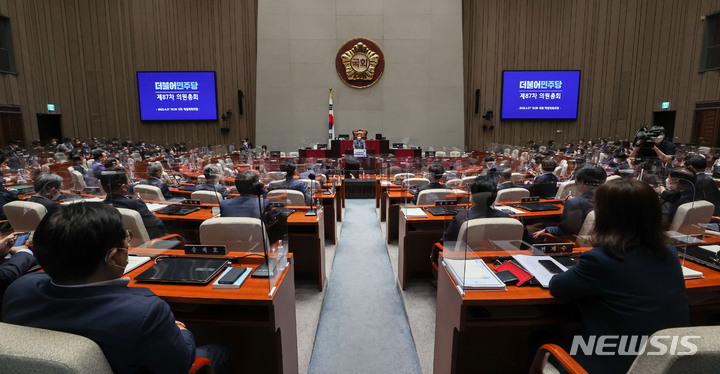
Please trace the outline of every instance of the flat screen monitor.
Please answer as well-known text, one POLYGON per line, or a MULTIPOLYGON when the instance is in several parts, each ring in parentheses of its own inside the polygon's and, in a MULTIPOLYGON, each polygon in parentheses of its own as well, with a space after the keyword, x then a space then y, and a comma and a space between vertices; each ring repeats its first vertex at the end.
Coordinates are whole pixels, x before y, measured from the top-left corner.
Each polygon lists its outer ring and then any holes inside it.
POLYGON ((198 71, 194 72, 137 72, 137 80, 141 120, 145 121, 200 120, 217 120, 216 79, 215 72, 207 72, 198 71))
POLYGON ((350 135, 348 134, 340 134, 338 137, 338 139, 343 140, 348 140, 350 139, 350 135))
POLYGON ((425 154, 426 157, 435 157, 435 151, 426 151, 425 154))
POLYGON ((376 133, 375 135, 375 139, 378 140, 382 140, 383 138, 382 134, 380 133, 376 133))
POLYGON ((555 71, 503 71, 503 85, 501 119, 576 119, 578 107, 580 75, 580 70, 557 70, 555 71))
POLYGON ((392 148, 398 149, 402 149, 404 147, 404 143, 392 143, 392 148))
POLYGON ((317 149, 320 150, 325 149, 327 148, 327 144, 317 144, 317 149))
POLYGON ((281 156, 281 152, 279 151, 270 151, 270 157, 279 157, 281 156))

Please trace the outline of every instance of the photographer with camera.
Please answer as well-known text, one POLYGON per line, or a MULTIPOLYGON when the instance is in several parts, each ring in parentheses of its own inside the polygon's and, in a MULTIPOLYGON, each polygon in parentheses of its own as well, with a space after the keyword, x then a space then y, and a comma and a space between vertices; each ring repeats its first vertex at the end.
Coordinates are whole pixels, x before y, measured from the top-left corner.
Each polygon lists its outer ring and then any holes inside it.
POLYGON ((649 130, 645 127, 642 127, 637 131, 634 142, 634 148, 630 156, 631 160, 635 159, 640 162, 658 159, 666 164, 672 160, 672 156, 676 154, 676 148, 675 144, 665 138, 665 130, 663 126, 652 126, 649 130))

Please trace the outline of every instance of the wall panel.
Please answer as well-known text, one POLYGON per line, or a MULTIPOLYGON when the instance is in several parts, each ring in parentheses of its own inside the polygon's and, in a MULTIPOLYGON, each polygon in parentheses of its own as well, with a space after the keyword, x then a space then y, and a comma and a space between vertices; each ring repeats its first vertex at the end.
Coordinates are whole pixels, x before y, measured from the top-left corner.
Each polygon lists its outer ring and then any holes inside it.
POLYGON ((193 145, 235 143, 247 136, 254 137, 254 106, 247 105, 253 98, 255 89, 256 19, 257 0, 183 0, 179 1, 105 0, 49 1, 0 0, 0 12, 11 19, 18 71, 18 75, 0 74, 0 104, 21 105, 26 139, 38 138, 36 113, 46 113, 46 103, 56 104, 56 114, 61 114, 64 136, 107 139, 115 136, 164 144, 185 141, 193 145), (214 70, 217 74, 218 114, 230 109, 234 113, 226 125, 232 129, 226 136, 220 133, 224 121, 140 122, 135 74, 138 70, 214 70), (245 92, 244 116, 238 113, 237 90, 245 92))
POLYGON ((691 142, 694 106, 696 102, 720 99, 720 71, 698 73, 703 27, 701 16, 720 10, 720 0, 675 1, 671 0, 553 0, 463 0, 463 16, 465 57, 466 147, 473 149, 484 149, 486 143, 494 142, 524 144, 530 139, 543 142, 553 138, 556 142, 575 142, 580 138, 616 137, 621 139, 632 137, 637 128, 652 121, 652 112, 660 110, 661 101, 671 101, 671 110, 677 110, 675 142, 691 142), (516 69, 581 69, 581 80, 578 119, 574 121, 500 121, 502 71, 516 69), (480 114, 474 114, 474 89, 481 90, 480 114), (487 108, 494 111, 496 117, 490 122, 480 118, 487 108), (482 125, 495 125, 495 130, 483 132, 482 125))

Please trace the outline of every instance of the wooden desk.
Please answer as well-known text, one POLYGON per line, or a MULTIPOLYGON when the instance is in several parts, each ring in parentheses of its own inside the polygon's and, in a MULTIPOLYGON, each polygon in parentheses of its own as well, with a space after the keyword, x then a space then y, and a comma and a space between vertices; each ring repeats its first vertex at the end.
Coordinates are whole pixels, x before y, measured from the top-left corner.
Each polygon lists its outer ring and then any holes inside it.
MULTIPOLYGON (((417 218, 409 218, 399 210, 398 239, 398 277, 402 289, 406 289, 406 282, 413 277, 430 277, 432 273, 432 266, 429 258, 433 245, 440 240, 453 216, 435 216, 426 211, 427 217, 417 218)), ((521 221, 534 220, 544 220, 551 218, 559 217, 562 211, 530 212, 517 208, 515 208, 526 213, 510 215, 511 217, 520 219, 521 221)))
MULTIPOLYGON (((196 344, 220 343, 229 347, 233 353, 232 373, 298 373, 298 360, 295 306, 295 290, 293 256, 289 255, 290 264, 279 276, 274 294, 269 298, 270 287, 268 279, 248 277, 239 289, 212 289, 212 283, 204 286, 137 283, 132 278, 153 265, 152 260, 127 274, 131 278, 130 286, 139 287, 147 287, 169 304, 176 319, 185 323, 195 336, 196 344)), ((241 260, 242 266, 257 267, 263 259, 257 257, 246 257, 241 260)), ((132 249, 131 253, 157 255, 156 249, 132 249)), ((164 250, 163 254, 182 255, 182 251, 174 250, 164 250)), ((241 256, 247 253, 232 252, 229 254, 241 256)))
MULTIPOLYGON (((441 262, 438 279, 434 366, 434 373, 477 373, 479 367, 484 372, 527 373, 529 362, 535 352, 529 352, 527 342, 533 329, 542 326, 579 322, 579 315, 572 305, 550 295, 549 290, 534 286, 507 286, 508 291, 466 291, 464 297, 459 293, 455 283, 441 262)), ((720 272, 686 261, 684 266, 704 273, 705 279, 685 280, 688 294, 708 294, 720 291, 720 272)), ((720 311, 720 304, 716 302, 690 306, 692 325, 693 317, 720 311)), ((704 324, 704 320, 699 320, 698 324, 704 324)))
MULTIPOLYGON (((295 267, 294 272, 298 279, 311 279, 317 282, 319 290, 322 291, 325 283, 325 225, 324 211, 320 210, 316 216, 305 216, 308 207, 289 207, 297 210, 287 218, 288 234, 288 251, 294 254, 295 267)), ((170 225, 166 225, 166 232, 171 233, 177 233, 190 238, 199 244, 199 226, 203 221, 220 215, 213 215, 211 208, 218 205, 204 204, 198 211, 182 216, 172 215, 154 214, 170 225)))
POLYGON ((329 240, 332 244, 336 244, 337 242, 336 223, 340 220, 341 212, 341 208, 338 202, 336 193, 332 193, 318 192, 313 195, 315 199, 321 199, 325 217, 324 224, 325 238, 329 240))

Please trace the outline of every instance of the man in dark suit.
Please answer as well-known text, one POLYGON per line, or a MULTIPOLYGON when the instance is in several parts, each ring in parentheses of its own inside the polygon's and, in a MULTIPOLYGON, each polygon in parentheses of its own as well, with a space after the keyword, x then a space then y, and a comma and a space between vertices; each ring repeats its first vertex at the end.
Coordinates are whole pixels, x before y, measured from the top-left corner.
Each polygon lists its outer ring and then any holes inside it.
POLYGON ((61 205, 57 202, 63 199, 63 195, 61 191, 61 187, 63 180, 59 175, 50 173, 44 173, 37 176, 33 182, 33 186, 36 194, 25 199, 27 201, 38 203, 42 205, 46 208, 48 213, 56 209, 61 205))
POLYGON ((14 246, 15 240, 19 233, 13 233, 0 240, 0 270, 0 298, 11 283, 27 272, 32 267, 37 263, 32 251, 26 246, 14 246), (4 259, 8 254, 12 256, 8 259, 4 259))
POLYGON ((273 184, 270 190, 275 189, 290 189, 299 191, 303 193, 305 200, 306 205, 311 205, 312 199, 309 189, 306 183, 297 179, 294 179, 294 176, 296 168, 295 163, 291 160, 283 160, 280 165, 280 171, 285 172, 286 175, 284 183, 273 184))
POLYGON ((558 187, 557 186, 558 178, 553 173, 553 172, 557 166, 557 162, 553 159, 547 159, 542 161, 541 165, 543 172, 540 176, 536 177, 532 184, 529 188, 531 196, 538 196, 544 199, 553 199, 557 192, 558 187))
POLYGON ((512 169, 508 167, 500 169, 502 170, 496 173, 498 181, 497 191, 510 188, 515 188, 519 186, 514 185, 512 181, 512 169))
POLYGON ((670 170, 667 180, 665 188, 661 188, 660 199, 664 226, 669 227, 679 206, 692 201, 703 200, 696 193, 694 186, 697 179, 695 172, 687 167, 677 167, 670 170))
POLYGON ((262 195, 263 190, 263 186, 259 181, 259 177, 250 170, 239 172, 235 179, 235 185, 240 196, 220 202, 220 212, 222 217, 240 217, 261 218, 272 210, 272 204, 267 199, 261 198, 259 203, 257 195, 262 195), (260 210, 260 206, 262 206, 262 216, 260 210))
POLYGON ((203 172, 207 182, 198 184, 197 183, 195 191, 202 191, 200 190, 213 191, 222 194, 223 199, 227 199, 229 196, 229 192, 225 187, 218 183, 220 179, 221 175, 221 170, 219 165, 215 164, 209 164, 204 167, 203 172))
POLYGON ((427 185, 417 187, 415 194, 411 202, 413 204, 417 204, 417 198, 420 193, 425 190, 434 189, 442 189, 447 188, 441 182, 442 179, 445 172, 444 167, 439 163, 434 163, 429 165, 425 174, 425 175, 431 182, 427 185))
POLYGON ((12 140, 9 145, 2 148, 2 152, 6 158, 6 163, 10 170, 14 172, 18 170, 23 168, 23 163, 20 157, 17 153, 18 148, 21 143, 19 140, 12 140))
POLYGON ((125 169, 121 167, 113 167, 102 172, 100 178, 100 182, 103 188, 107 193, 105 203, 112 205, 116 207, 129 209, 137 211, 141 216, 144 225, 151 239, 160 237, 165 235, 164 228, 164 223, 148 209, 145 203, 139 199, 132 199, 125 196, 128 186, 128 180, 125 169))
POLYGON ((32 274, 19 278, 6 291, 3 306, 4 322, 21 325, 67 332, 87 337, 99 345, 115 373, 186 373, 191 366, 195 356, 207 357, 214 363, 217 373, 227 370, 230 360, 229 349, 219 345, 195 347, 194 337, 182 322, 176 321, 169 305, 145 287, 128 287, 128 278, 121 278, 128 263, 128 244, 121 216, 116 209, 101 203, 83 203, 65 206, 45 216, 35 232, 35 253, 45 272, 32 274))
POLYGON ((577 190, 580 195, 569 199, 565 202, 563 212, 560 219, 560 223, 556 226, 549 226, 544 229, 535 232, 532 237, 537 238, 543 234, 548 233, 557 236, 577 235, 580 231, 587 215, 594 209, 594 193, 598 186, 605 182, 607 176, 605 170, 600 166, 596 164, 585 164, 577 171, 576 178, 576 185, 577 190))
POLYGON ((695 172, 696 174, 695 190, 696 200, 705 200, 712 203, 715 207, 713 215, 716 216, 720 216, 720 191, 710 175, 706 174, 705 170, 707 166, 707 160, 702 155, 696 154, 688 155, 684 160, 684 165, 695 172))
MULTIPOLYGON (((162 165, 158 162, 153 162, 148 165, 147 172, 149 174, 150 178, 139 182, 138 184, 149 185, 157 187, 160 189, 165 199, 171 199, 172 195, 168 188, 167 184, 160 179, 162 175, 163 170, 162 165)), ((131 188, 131 193, 133 193, 131 188)))

